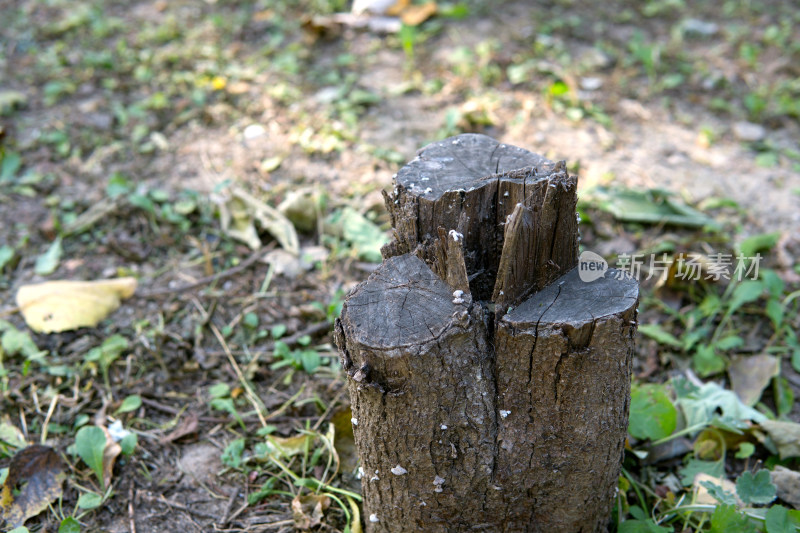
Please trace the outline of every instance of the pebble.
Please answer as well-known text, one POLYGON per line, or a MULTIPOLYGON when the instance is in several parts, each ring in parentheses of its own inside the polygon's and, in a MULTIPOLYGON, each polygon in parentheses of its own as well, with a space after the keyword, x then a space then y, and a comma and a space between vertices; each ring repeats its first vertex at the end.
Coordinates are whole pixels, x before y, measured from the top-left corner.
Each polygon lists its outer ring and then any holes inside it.
POLYGON ((741 121, 733 124, 732 130, 736 138, 742 141, 750 142, 754 142, 762 140, 766 137, 766 131, 763 126, 749 122, 741 121))
POLYGON ((719 25, 715 23, 703 21, 698 19, 691 18, 684 21, 682 26, 685 33, 708 37, 715 35, 719 30, 719 25))

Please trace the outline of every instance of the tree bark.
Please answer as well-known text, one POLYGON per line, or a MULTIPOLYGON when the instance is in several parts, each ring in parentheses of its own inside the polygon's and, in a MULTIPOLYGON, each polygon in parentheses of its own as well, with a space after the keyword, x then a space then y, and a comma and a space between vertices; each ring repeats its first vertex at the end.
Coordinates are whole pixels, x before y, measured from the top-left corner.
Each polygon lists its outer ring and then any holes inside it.
POLYGON ((396 239, 384 248, 384 264, 348 295, 334 332, 348 380, 356 442, 363 468, 362 484, 367 532, 438 531, 605 531, 616 484, 627 426, 631 365, 638 293, 637 281, 612 270, 589 284, 578 276, 578 235, 576 213, 576 178, 568 175, 565 165, 479 135, 462 135, 428 146, 397 174, 394 192, 386 197, 396 239))

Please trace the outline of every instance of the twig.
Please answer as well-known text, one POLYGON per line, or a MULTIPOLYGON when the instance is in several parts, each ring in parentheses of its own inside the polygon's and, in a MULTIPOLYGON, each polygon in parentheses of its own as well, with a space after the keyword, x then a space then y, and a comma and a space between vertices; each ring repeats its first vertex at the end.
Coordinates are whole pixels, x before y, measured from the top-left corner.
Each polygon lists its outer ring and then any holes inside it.
POLYGON ((180 287, 174 288, 158 289, 135 295, 136 297, 144 299, 155 298, 194 289, 232 276, 240 273, 246 270, 260 259, 276 245, 272 241, 269 245, 254 252, 247 258, 237 265, 221 272, 200 279, 192 283, 180 287))
POLYGON ((143 491, 137 490, 137 496, 141 497, 149 503, 163 504, 171 508, 186 512, 190 515, 194 515, 200 517, 215 520, 217 516, 194 509, 174 501, 167 500, 162 494, 157 497, 143 491))
POLYGON ((133 504, 134 499, 133 492, 133 485, 129 486, 128 505, 128 513, 130 533, 136 533, 135 514, 133 504))

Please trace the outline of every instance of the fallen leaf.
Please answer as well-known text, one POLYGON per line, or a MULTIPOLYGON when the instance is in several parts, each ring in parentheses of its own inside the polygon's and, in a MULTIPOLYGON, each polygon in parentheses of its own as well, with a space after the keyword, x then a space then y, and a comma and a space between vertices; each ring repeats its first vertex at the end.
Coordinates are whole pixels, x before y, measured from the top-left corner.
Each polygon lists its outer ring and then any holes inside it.
POLYGON ((77 431, 75 443, 75 449, 83 461, 88 465, 103 484, 104 488, 110 485, 115 460, 122 450, 120 445, 112 437, 106 428, 102 426, 86 426, 77 431))
POLYGON ((197 432, 199 419, 198 413, 193 412, 189 412, 186 416, 181 418, 177 426, 169 433, 160 439, 159 443, 163 445, 174 441, 186 436, 197 432))
POLYGON ((34 331, 42 333, 58 332, 77 329, 83 327, 93 327, 119 307, 120 301, 133 295, 138 284, 135 278, 127 277, 107 280, 85 282, 75 281, 52 281, 39 284, 21 286, 17 294, 16 301, 28 326, 34 331))
POLYGON ((354 434, 353 426, 358 423, 357 419, 354 423, 351 409, 348 407, 333 415, 331 422, 334 428, 335 438, 335 448, 340 460, 341 470, 344 472, 351 472, 357 467, 358 461, 357 451, 355 447, 354 434))
POLYGON ((426 4, 420 5, 409 5, 400 14, 402 22, 409 26, 417 26, 432 16, 437 12, 437 4, 434 2, 427 2, 426 4))
POLYGON ((26 446, 27 442, 22 432, 17 427, 10 423, 7 417, 0 424, 0 441, 16 448, 22 448, 26 446))
POLYGON ((293 499, 291 504, 293 517, 296 529, 307 530, 320 525, 325 512, 330 504, 330 498, 325 495, 309 494, 307 495, 298 495, 293 499))
POLYGON ((732 356, 728 371, 731 382, 731 387, 745 405, 752 406, 756 404, 760 398, 764 389, 768 386, 774 376, 779 375, 780 371, 779 361, 777 357, 765 354, 750 356, 732 356))
POLYGON ((673 198, 670 192, 657 189, 639 190, 620 188, 597 187, 585 193, 583 202, 610 213, 618 220, 623 221, 650 224, 667 224, 688 227, 704 227, 719 228, 719 223, 697 210, 673 198))
POLYGON ((36 515, 48 508, 49 504, 61 496, 62 492, 61 486, 65 476, 62 462, 56 452, 50 446, 34 445, 25 448, 16 453, 9 467, 8 475, 3 485, 0 497, 0 517, 13 529, 22 526, 27 519, 36 515))
POLYGON ((286 437, 268 436, 267 450, 270 455, 277 455, 287 457, 303 454, 313 439, 312 435, 302 434, 291 437, 286 437))
POLYGON ((794 509, 800 509, 800 472, 794 471, 777 464, 771 474, 771 482, 776 485, 778 498, 790 504, 794 509))
POLYGON ((256 224, 269 233, 276 239, 283 249, 295 255, 299 254, 299 240, 295 229, 291 221, 278 211, 241 189, 234 187, 228 190, 228 196, 220 204, 220 216, 222 228, 229 236, 243 242, 256 251, 262 244, 256 228, 256 224))
POLYGON ((800 424, 794 422, 790 422, 767 420, 763 420, 758 423, 768 434, 777 448, 781 459, 785 459, 793 457, 800 457, 800 424))

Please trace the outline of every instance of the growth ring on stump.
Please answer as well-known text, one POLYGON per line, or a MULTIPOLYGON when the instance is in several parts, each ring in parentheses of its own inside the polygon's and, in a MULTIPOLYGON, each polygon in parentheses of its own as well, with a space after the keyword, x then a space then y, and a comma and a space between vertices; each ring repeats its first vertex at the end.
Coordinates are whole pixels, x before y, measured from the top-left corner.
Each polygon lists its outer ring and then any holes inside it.
POLYGON ((564 165, 482 135, 466 134, 428 145, 397 174, 393 193, 385 196, 396 238, 383 249, 384 263, 348 295, 334 334, 348 379, 355 437, 363 471, 362 484, 367 532, 419 531, 588 532, 606 530, 619 471, 627 428, 638 282, 612 269, 590 283, 582 281, 578 268, 577 182, 564 165))

